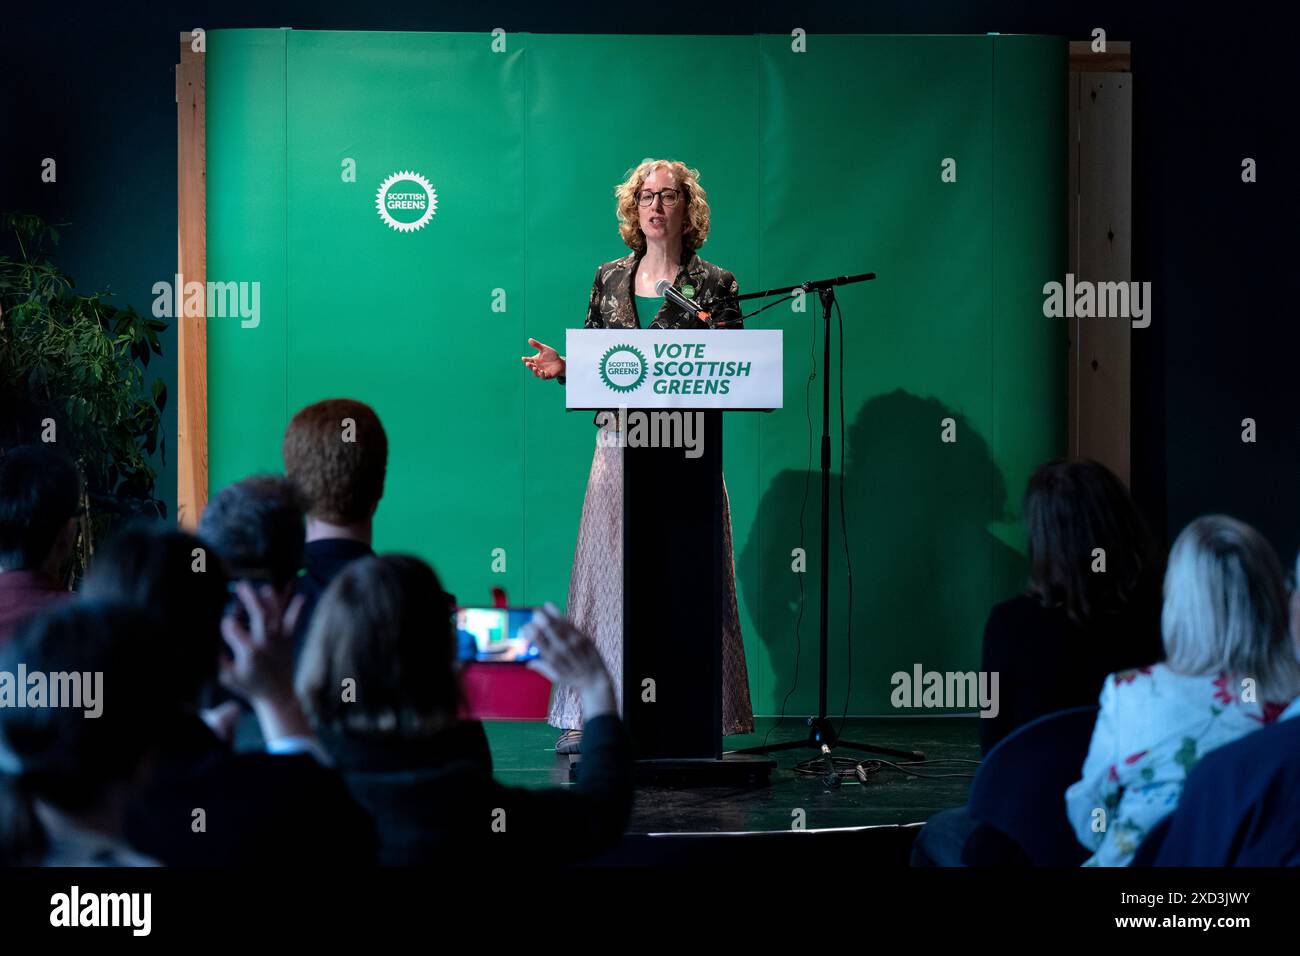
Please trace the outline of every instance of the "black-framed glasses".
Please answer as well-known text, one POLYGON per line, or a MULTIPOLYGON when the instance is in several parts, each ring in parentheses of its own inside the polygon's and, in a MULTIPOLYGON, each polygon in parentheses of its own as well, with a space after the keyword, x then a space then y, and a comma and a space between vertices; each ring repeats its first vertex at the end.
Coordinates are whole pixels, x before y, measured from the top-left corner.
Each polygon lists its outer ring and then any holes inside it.
POLYGON ((671 207, 676 205, 683 194, 680 190, 673 188, 668 188, 657 191, 642 190, 637 193, 637 203, 643 207, 652 205, 655 197, 661 196, 664 207, 671 207))

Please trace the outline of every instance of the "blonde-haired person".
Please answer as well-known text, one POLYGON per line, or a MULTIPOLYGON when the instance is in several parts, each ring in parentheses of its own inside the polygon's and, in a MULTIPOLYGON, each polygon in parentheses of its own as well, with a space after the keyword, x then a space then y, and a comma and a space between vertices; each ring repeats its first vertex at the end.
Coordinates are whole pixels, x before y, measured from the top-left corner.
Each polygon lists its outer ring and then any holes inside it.
POLYGON ((1289 628, 1287 598, 1280 564, 1271 547, 1255 529, 1225 515, 1198 517, 1181 532, 1172 549, 1165 577, 1162 631, 1166 662, 1110 676, 1102 689, 1098 718, 1080 780, 1065 792, 1068 817, 1081 843, 1094 853, 1084 865, 1127 866, 1147 833, 1177 807, 1188 774, 1205 754, 1273 722, 1300 692, 1300 660, 1289 628))
MULTIPOLYGON (((697 171, 678 161, 647 159, 630 171, 614 191, 621 239, 633 251, 597 267, 584 325, 588 329, 621 328, 702 329, 702 324, 655 293, 656 284, 663 279, 711 314, 713 327, 742 328, 737 303, 738 285, 734 275, 697 255, 710 230, 710 208, 697 171)), ((616 443, 598 439, 586 491, 566 606, 576 625, 592 636, 613 678, 622 709, 622 452, 616 443)), ((723 547, 726 557, 723 641, 723 733, 748 733, 754 728, 736 594, 730 512, 724 483, 723 547)), ((556 690, 548 717, 551 725, 565 730, 556 746, 559 753, 578 751, 582 716, 579 699, 572 691, 556 690)), ((521 359, 537 378, 565 381, 566 362, 554 348, 530 338, 535 353, 521 359)), ((600 427, 613 430, 613 422, 600 427)))
MULTIPOLYGON (((1224 747, 1202 761, 1190 778, 1162 840, 1155 836, 1143 845, 1142 854, 1155 866, 1197 867, 1258 866, 1300 866, 1300 816, 1296 810, 1300 784, 1300 697, 1279 718, 1273 726, 1224 747)), ((1293 589, 1291 600, 1291 624, 1294 638, 1300 642, 1300 589, 1293 589)), ((1296 563, 1296 580, 1300 581, 1300 555, 1296 563)))

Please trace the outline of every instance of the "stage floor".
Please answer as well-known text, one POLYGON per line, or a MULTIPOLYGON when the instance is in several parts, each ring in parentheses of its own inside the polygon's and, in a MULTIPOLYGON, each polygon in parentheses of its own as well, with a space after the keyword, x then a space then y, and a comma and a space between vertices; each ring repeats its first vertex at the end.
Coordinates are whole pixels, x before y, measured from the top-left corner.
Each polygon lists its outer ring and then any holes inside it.
MULTIPOLYGON (((827 789, 819 777, 799 775, 791 768, 814 753, 808 749, 774 754, 778 764, 767 786, 753 789, 639 787, 628 829, 629 834, 789 831, 799 809, 806 829, 918 824, 940 809, 965 804, 971 781, 969 775, 919 779, 886 767, 863 784, 847 779, 838 790, 827 789)), ((849 718, 842 732, 844 738, 905 750, 921 750, 929 760, 979 760, 977 717, 849 718)), ((555 755, 553 748, 559 732, 544 723, 488 721, 486 727, 493 753, 496 779, 509 785, 533 787, 567 784, 567 759, 555 755)), ((776 718, 756 718, 757 733, 724 738, 726 750, 760 744, 776 718)), ((768 743, 806 738, 805 718, 788 718, 771 734, 768 743)), ((917 774, 974 774, 975 763, 947 763, 935 767, 915 766, 917 774)), ((841 750, 838 755, 869 759, 874 755, 841 750)))

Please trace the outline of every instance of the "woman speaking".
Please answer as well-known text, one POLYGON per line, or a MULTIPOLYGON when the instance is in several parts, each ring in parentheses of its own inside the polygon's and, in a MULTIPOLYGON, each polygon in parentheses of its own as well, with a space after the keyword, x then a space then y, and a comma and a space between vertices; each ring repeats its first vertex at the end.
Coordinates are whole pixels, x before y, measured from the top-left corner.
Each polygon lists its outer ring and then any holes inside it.
MULTIPOLYGON (((698 320, 654 293, 661 279, 713 315, 713 326, 742 327, 734 301, 739 289, 734 275, 700 258, 695 251, 707 240, 711 214, 697 172, 679 161, 645 160, 615 190, 620 236, 632 253, 598 266, 584 328, 701 328, 698 320)), ((579 628, 592 636, 613 679, 621 713, 622 709, 622 548, 622 448, 598 436, 583 507, 568 596, 567 613, 579 628)), ((724 482, 722 529, 725 560, 722 650, 722 722, 724 734, 747 733, 754 727, 737 605, 730 512, 724 482)), ((559 754, 579 751, 582 721, 578 696, 565 688, 556 688, 547 722, 565 731, 555 746, 559 754)), ((536 353, 521 359, 537 378, 565 380, 565 360, 554 348, 529 338, 536 353)), ((616 429, 616 421, 600 427, 616 429)))

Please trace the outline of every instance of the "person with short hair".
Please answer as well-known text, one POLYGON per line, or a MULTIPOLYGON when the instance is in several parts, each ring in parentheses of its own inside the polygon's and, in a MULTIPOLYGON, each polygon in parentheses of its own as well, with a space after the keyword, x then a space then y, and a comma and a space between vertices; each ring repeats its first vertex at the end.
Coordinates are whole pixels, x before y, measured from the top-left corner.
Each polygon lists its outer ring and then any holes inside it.
POLYGON ((76 469, 62 455, 45 445, 16 446, 0 455, 0 647, 7 641, 18 621, 52 603, 68 598, 71 594, 63 582, 63 570, 76 545, 80 507, 80 481, 76 469))
POLYGON ((159 718, 159 747, 153 780, 131 805, 126 827, 133 845, 170 866, 244 866, 256 864, 373 864, 375 853, 373 824, 351 797, 339 775, 323 763, 324 755, 299 705, 293 689, 292 627, 302 600, 286 603, 269 583, 236 582, 233 598, 243 614, 228 603, 227 574, 210 545, 193 535, 157 523, 126 528, 100 548, 82 586, 82 599, 120 599, 158 614, 167 640, 153 656, 151 698, 176 716, 159 718), (252 707, 266 745, 257 752, 236 752, 211 713, 201 711, 200 689, 218 683, 252 707), (205 828, 194 830, 194 808, 203 808, 205 828), (198 564, 195 553, 210 553, 207 561, 198 564))
POLYGON ((203 511, 197 530, 198 536, 214 548, 232 579, 268 583, 288 598, 302 568, 305 542, 303 505, 297 487, 287 478, 274 475, 256 475, 228 485, 210 499, 203 511))
POLYGON ((478 754, 482 739, 457 718, 460 701, 450 600, 433 569, 417 558, 401 555, 363 557, 340 572, 321 598, 300 660, 296 684, 300 700, 356 798, 374 816, 379 836, 381 865, 410 865, 524 858, 539 853, 569 861, 589 857, 611 846, 624 831, 632 800, 632 765, 629 742, 617 713, 610 678, 594 645, 551 605, 540 611, 526 630, 541 654, 527 665, 553 680, 574 687, 587 715, 586 743, 578 784, 570 790, 510 788, 496 782, 478 754))
MULTIPOLYGON (((210 499, 203 511, 197 530, 200 537, 211 546, 232 581, 248 581, 257 586, 270 585, 283 611, 294 597, 304 559, 304 516, 301 496, 295 485, 285 477, 273 475, 255 475, 230 484, 210 499)), ((258 723, 225 692, 216 689, 205 701, 210 707, 209 722, 231 727, 239 745, 247 749, 258 749, 262 744, 258 723)), ((238 613, 237 602, 231 600, 230 607, 238 613)))
POLYGON ((1162 626, 1166 662, 1112 675, 1102 688, 1098 718, 1080 779, 1065 792, 1067 815, 1081 843, 1094 853, 1084 865, 1128 865, 1147 834, 1177 806, 1189 775, 1205 755, 1274 722, 1300 691, 1300 664, 1288 624, 1287 599, 1280 565, 1271 547, 1255 529, 1226 515, 1210 515, 1192 521, 1174 542, 1166 574, 1162 626))
POLYGON ((163 623, 168 643, 160 650, 166 659, 167 680, 155 693, 169 694, 181 707, 192 709, 211 698, 217 674, 217 662, 225 647, 219 629, 228 598, 227 574, 215 556, 208 557, 208 545, 193 535, 173 528, 161 521, 139 521, 126 524, 114 531, 98 550, 77 592, 82 600, 122 601, 157 615, 163 623))
MULTIPOLYGON (((298 586, 298 575, 303 566, 303 503, 297 486, 285 477, 274 475, 255 475, 223 487, 205 506, 199 522, 199 535, 209 545, 232 581, 250 581, 256 587, 268 584, 285 610, 298 586)), ((259 733, 259 723, 222 689, 217 688, 204 699, 209 708, 203 717, 214 727, 228 727, 232 738, 242 749, 260 749, 264 742, 259 733)), ((229 601, 230 609, 239 612, 238 602, 229 601)))
POLYGON ((29 674, 77 673, 82 700, 57 702, 62 706, 0 706, 0 865, 73 866, 153 866, 159 861, 133 847, 127 835, 128 807, 147 785, 161 727, 168 722, 168 706, 156 698, 157 659, 167 639, 156 616, 121 602, 71 601, 25 619, 0 655, 0 672, 14 673, 23 665, 29 674))
POLYGON ((333 578, 352 561, 373 554, 373 519, 385 489, 389 439, 377 414, 370 406, 352 399, 340 398, 318 401, 298 411, 287 426, 281 446, 286 475, 300 491, 307 520, 304 573, 295 590, 305 600, 295 637, 295 652, 300 654, 317 602, 333 578))

